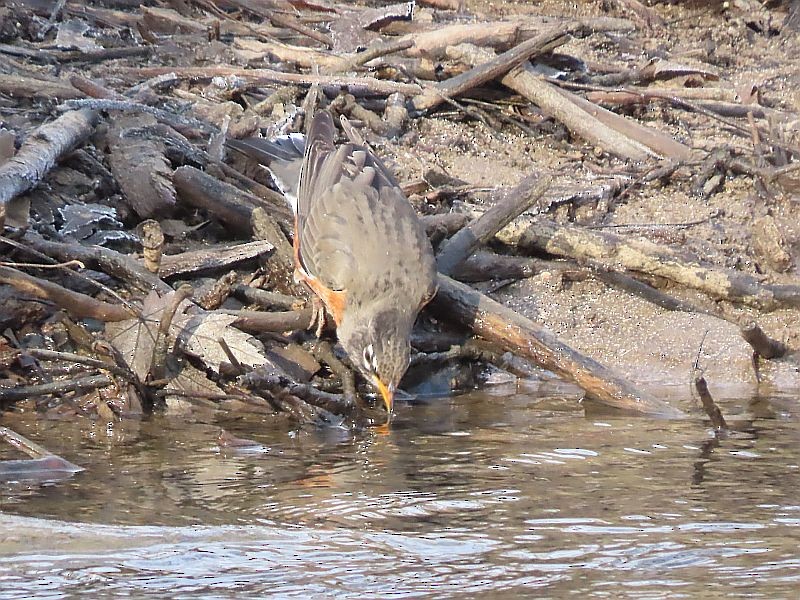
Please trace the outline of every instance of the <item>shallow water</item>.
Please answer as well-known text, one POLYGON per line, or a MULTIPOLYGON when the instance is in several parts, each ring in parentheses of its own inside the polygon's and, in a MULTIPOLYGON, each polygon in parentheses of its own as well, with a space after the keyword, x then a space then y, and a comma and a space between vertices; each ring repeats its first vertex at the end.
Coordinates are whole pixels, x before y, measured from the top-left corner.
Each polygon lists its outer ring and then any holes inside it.
POLYGON ((114 426, 45 422, 21 415, 5 415, 1 421, 87 470, 54 482, 0 482, 0 598, 63 598, 77 595, 188 598, 328 596, 347 597, 436 597, 465 595, 560 597, 698 598, 737 597, 796 598, 800 576, 800 424, 795 393, 758 400, 725 400, 722 406, 737 431, 718 441, 703 420, 668 422, 605 416, 586 417, 570 397, 497 388, 492 391, 398 407, 396 423, 388 431, 300 430, 245 419, 224 423, 229 432, 264 443, 263 452, 235 454, 216 447, 219 425, 163 418, 114 426))

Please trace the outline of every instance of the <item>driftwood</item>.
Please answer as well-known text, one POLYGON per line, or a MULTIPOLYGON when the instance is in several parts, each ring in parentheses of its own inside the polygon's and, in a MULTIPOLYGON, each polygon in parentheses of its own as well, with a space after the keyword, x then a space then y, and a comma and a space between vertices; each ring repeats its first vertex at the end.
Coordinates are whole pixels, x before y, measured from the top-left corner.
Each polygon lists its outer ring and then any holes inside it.
POLYGON ((82 142, 93 132, 98 114, 89 110, 79 110, 67 113, 55 120, 39 127, 23 144, 16 156, 0 166, 0 227, 8 220, 9 224, 19 227, 27 227, 28 209, 27 203, 14 202, 15 198, 35 187, 50 170, 55 166, 56 162, 82 142))
POLYGON ((0 461, 0 480, 9 479, 44 478, 53 479, 60 475, 70 475, 84 470, 84 469, 51 452, 14 431, 6 427, 0 426, 0 439, 32 458, 25 460, 6 460, 0 461))
POLYGON ((153 107, 134 101, 98 98, 68 100, 59 107, 64 110, 84 110, 88 109, 97 111, 102 110, 120 111, 130 113, 143 113, 150 114, 158 120, 174 128, 178 131, 190 137, 204 137, 217 131, 216 127, 204 121, 180 115, 170 111, 153 107))
POLYGON ((701 372, 697 371, 694 380, 694 386, 699 396, 704 410, 708 416, 714 428, 717 433, 727 430, 728 426, 721 411, 711 395, 706 381, 701 372))
POLYGON ((309 307, 303 310, 278 312, 263 312, 242 310, 238 311, 221 310, 216 312, 237 316, 232 325, 244 331, 252 333, 267 333, 272 332, 276 333, 309 329, 312 321, 312 311, 309 307))
POLYGON ((466 72, 424 89, 422 93, 413 99, 414 108, 418 110, 428 110, 444 102, 446 98, 453 98, 485 83, 496 79, 504 75, 510 70, 533 57, 550 51, 568 41, 571 28, 566 27, 558 29, 547 31, 518 45, 493 59, 466 72))
POLYGON ((75 391, 84 391, 112 385, 113 381, 108 375, 94 375, 62 381, 58 381, 49 383, 11 388, 0 388, 0 403, 11 402, 46 395, 62 395, 68 392, 75 391))
POLYGON ((29 230, 24 236, 23 241, 27 247, 36 252, 61 261, 79 260, 87 266, 91 266, 109 274, 143 291, 155 290, 165 294, 173 289, 158 277, 148 271, 132 257, 102 246, 87 246, 76 243, 66 243, 47 240, 37 233, 29 230))
POLYGON ((450 275, 456 267, 466 259, 479 245, 484 244, 494 237, 496 233, 529 208, 533 204, 540 200, 549 187, 553 177, 545 176, 543 177, 528 177, 515 187, 505 192, 502 198, 497 201, 495 205, 444 243, 437 256, 437 268, 440 273, 450 275))
POLYGON ((257 241, 248 243, 204 248, 172 255, 164 255, 161 260, 159 274, 163 278, 179 274, 211 269, 219 269, 243 260, 251 259, 270 251, 274 248, 271 243, 264 241, 257 241))
MULTIPOLYGON (((189 202, 193 206, 204 209, 238 232, 248 235, 252 232, 251 221, 253 210, 259 206, 278 222, 288 226, 292 221, 291 209, 280 195, 272 192, 268 199, 245 192, 230 184, 222 181, 194 167, 185 166, 177 168, 173 175, 173 182, 182 200, 189 202)), ((280 243, 270 239, 273 244, 279 245, 280 243)))
POLYGON ((180 68, 152 67, 125 69, 120 69, 120 75, 132 79, 137 79, 174 73, 177 78, 199 81, 209 81, 216 77, 237 79, 249 86, 261 86, 277 84, 292 84, 304 86, 318 85, 338 90, 344 88, 354 95, 389 95, 393 93, 399 93, 409 96, 414 96, 422 90, 418 85, 382 80, 364 76, 360 77, 287 73, 268 69, 248 69, 224 66, 212 66, 208 67, 186 67, 180 68))
POLYGON ((81 98, 85 95, 65 81, 59 80, 35 78, 16 75, 12 76, 0 73, 0 92, 16 98, 45 98, 49 99, 56 98, 64 100, 81 98))
POLYGON ((477 251, 458 266, 454 270, 451 276, 458 281, 467 282, 476 282, 492 280, 514 280, 530 277, 542 270, 543 261, 526 257, 509 256, 485 251, 477 251))
POLYGON ((290 310, 296 308, 300 301, 297 297, 257 288, 242 284, 235 285, 232 291, 234 295, 246 301, 267 309, 290 310))
POLYGON ((74 318, 93 318, 103 321, 123 321, 136 316, 125 306, 107 303, 81 293, 70 290, 47 280, 34 277, 10 267, 0 266, 0 283, 11 285, 21 291, 37 298, 48 301, 65 310, 74 318))
POLYGON ((432 308, 440 318, 456 322, 471 329, 476 334, 506 350, 528 359, 581 387, 589 397, 606 405, 640 414, 675 418, 684 416, 681 411, 637 389, 602 365, 570 348, 542 327, 466 285, 457 282, 440 274, 438 294, 432 302, 432 308))
POLYGON ((668 247, 638 238, 631 238, 608 232, 558 224, 546 218, 538 218, 522 226, 508 227, 496 236, 502 242, 516 246, 523 251, 544 252, 552 255, 580 260, 592 260, 607 266, 617 265, 629 270, 658 276, 706 293, 715 298, 741 303, 767 310, 772 310, 780 306, 800 306, 800 285, 782 285, 762 283, 750 275, 729 269, 701 264, 668 247))
POLYGON ((657 156, 682 159, 690 156, 690 149, 664 135, 608 111, 551 84, 535 73, 530 65, 522 65, 510 72, 501 80, 503 84, 535 103, 544 113, 561 122, 573 133, 613 154, 623 158, 640 161, 657 156))
POLYGON ((406 51, 406 55, 415 57, 442 58, 447 48, 463 43, 470 43, 479 46, 490 47, 504 51, 530 38, 557 27, 561 27, 568 23, 577 28, 595 32, 631 30, 636 28, 630 20, 611 18, 564 19, 544 17, 534 17, 525 20, 515 21, 492 21, 480 23, 456 24, 425 31, 407 34, 403 39, 408 38, 414 40, 414 46, 406 51))
POLYGON ((766 359, 780 358, 786 354, 788 349, 785 344, 766 335, 756 322, 751 322, 741 328, 740 333, 744 340, 752 347, 754 352, 759 356, 766 359))
POLYGON ((142 135, 145 128, 154 126, 157 121, 150 115, 119 115, 113 122, 106 136, 109 166, 129 207, 141 218, 146 219, 154 217, 163 218, 170 215, 176 207, 175 191, 171 182, 171 168, 165 156, 165 142, 148 135, 142 135))

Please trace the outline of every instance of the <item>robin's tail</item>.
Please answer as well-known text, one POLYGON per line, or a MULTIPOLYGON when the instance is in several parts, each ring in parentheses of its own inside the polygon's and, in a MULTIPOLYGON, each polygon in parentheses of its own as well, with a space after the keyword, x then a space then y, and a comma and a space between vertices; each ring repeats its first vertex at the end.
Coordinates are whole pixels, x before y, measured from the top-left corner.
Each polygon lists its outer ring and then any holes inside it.
POLYGON ((249 138, 241 140, 230 139, 226 141, 227 146, 249 157, 265 167, 270 173, 276 185, 288 200, 293 210, 297 210, 297 192, 299 184, 300 172, 305 150, 305 135, 293 133, 270 140, 263 138, 249 138))
POLYGON ((270 165, 276 160, 289 162, 303 157, 305 149, 305 135, 293 133, 288 135, 280 136, 271 141, 264 138, 249 138, 241 140, 230 139, 226 141, 228 147, 240 152, 266 166, 270 165))

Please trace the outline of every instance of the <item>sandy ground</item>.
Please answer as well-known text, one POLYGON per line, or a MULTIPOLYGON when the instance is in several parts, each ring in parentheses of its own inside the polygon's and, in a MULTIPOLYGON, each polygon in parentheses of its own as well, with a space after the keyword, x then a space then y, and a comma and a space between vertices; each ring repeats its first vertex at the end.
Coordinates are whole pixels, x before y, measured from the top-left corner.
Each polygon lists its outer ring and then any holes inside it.
MULTIPOLYGON (((756 389, 750 349, 733 323, 707 315, 672 312, 593 280, 565 283, 557 273, 546 272, 504 288, 493 297, 551 329, 567 343, 642 384, 682 384, 690 381, 693 363, 698 356, 710 385, 732 391, 756 389)), ((634 223, 661 224, 683 223, 717 215, 705 223, 688 228, 650 228, 626 231, 627 235, 636 235, 683 248, 704 261, 764 277, 764 281, 796 282, 800 245, 800 196, 797 189, 778 189, 766 194, 757 189, 751 177, 729 177, 720 191, 705 199, 692 194, 690 179, 637 188, 621 203, 601 215, 591 209, 578 212, 577 223, 629 224, 634 223), (766 265, 752 245, 753 222, 764 214, 773 216, 792 254, 793 266, 785 273, 777 273, 766 265)), ((763 104, 795 113, 800 107, 800 66, 797 36, 755 34, 746 27, 747 14, 727 12, 718 7, 658 4, 654 10, 668 23, 656 38, 643 31, 626 41, 629 52, 613 51, 596 38, 568 43, 563 52, 584 60, 638 66, 652 56, 709 61, 720 74, 719 87, 759 86, 763 104)), ((476 186, 512 185, 531 172, 553 172, 567 177, 576 188, 591 187, 598 173, 615 173, 624 167, 608 157, 598 158, 577 139, 556 140, 551 134, 536 139, 508 126, 497 132, 478 122, 460 123, 435 118, 415 121, 413 143, 390 149, 412 178, 435 166, 476 186)), ((692 147, 712 150, 724 147, 744 155, 753 155, 752 139, 713 119, 655 104, 628 112, 647 125, 670 134, 692 147)), ((584 16, 623 15, 603 12, 601 2, 569 3, 469 2, 469 8, 493 17, 508 17, 525 13, 584 16)), ((788 343, 793 350, 800 348, 800 318, 797 310, 781 310, 764 314, 719 302, 716 308, 740 322, 753 317, 769 335, 788 343)), ((800 375, 794 359, 763 365, 764 382, 780 387, 800 386, 800 375)), ((712 301, 700 294, 673 288, 665 291, 710 307, 712 301)), ((786 127, 797 136, 797 121, 786 127)))

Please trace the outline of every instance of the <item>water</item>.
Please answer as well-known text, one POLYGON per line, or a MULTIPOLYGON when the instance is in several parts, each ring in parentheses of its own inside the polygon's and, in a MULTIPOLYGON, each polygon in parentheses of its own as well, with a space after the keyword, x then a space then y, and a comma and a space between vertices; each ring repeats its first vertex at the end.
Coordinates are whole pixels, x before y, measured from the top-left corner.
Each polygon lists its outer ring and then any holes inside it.
POLYGON ((0 598, 137 597, 193 598, 326 597, 412 598, 475 595, 492 597, 695 598, 796 598, 800 576, 800 426, 795 395, 721 403, 735 431, 719 441, 702 421, 666 422, 583 414, 571 398, 550 394, 511 394, 507 388, 400 407, 391 431, 295 430, 285 423, 271 425, 253 417, 225 421, 227 431, 264 443, 263 452, 235 454, 217 448, 218 426, 211 420, 190 423, 164 418, 106 428, 88 423, 42 422, 28 416, 5 415, 2 422, 87 469, 55 482, 0 482, 0 598))

